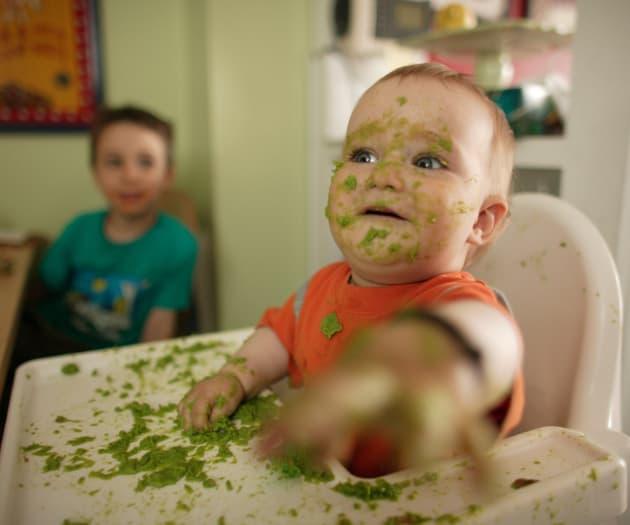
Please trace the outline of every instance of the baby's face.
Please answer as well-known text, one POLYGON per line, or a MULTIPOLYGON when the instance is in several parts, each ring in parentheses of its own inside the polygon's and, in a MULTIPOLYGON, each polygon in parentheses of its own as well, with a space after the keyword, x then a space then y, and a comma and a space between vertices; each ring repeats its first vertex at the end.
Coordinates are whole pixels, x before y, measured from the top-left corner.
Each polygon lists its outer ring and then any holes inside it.
POLYGON ((360 100, 351 117, 341 162, 337 164, 330 186, 327 213, 333 237, 349 263, 356 281, 365 284, 390 284, 420 281, 444 272, 462 270, 470 245, 471 236, 488 189, 488 164, 493 125, 489 112, 477 97, 460 86, 442 83, 432 78, 412 77, 404 79, 393 78, 373 86, 360 100))
POLYGON ((128 217, 137 217, 154 211, 158 198, 170 180, 171 174, 167 161, 167 149, 163 137, 151 129, 129 122, 118 122, 105 127, 98 141, 94 169, 95 180, 109 203, 113 212, 128 217))

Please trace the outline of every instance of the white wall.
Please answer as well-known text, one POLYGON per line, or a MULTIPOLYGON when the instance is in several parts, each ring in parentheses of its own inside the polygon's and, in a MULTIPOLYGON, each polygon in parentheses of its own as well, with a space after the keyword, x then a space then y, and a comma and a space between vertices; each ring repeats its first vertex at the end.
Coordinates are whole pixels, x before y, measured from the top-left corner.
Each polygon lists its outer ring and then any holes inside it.
MULTIPOLYGON (((605 3, 588 0, 578 0, 578 25, 573 48, 574 53, 571 108, 567 124, 562 196, 585 212, 601 231, 618 263, 625 260, 623 268, 620 264, 619 270, 628 290, 627 281, 630 277, 630 268, 625 267, 630 259, 626 255, 630 241, 628 237, 620 239, 620 231, 630 232, 630 225, 622 226, 622 205, 630 205, 623 201, 625 180, 628 176, 630 124, 630 6, 628 0, 609 0, 605 3)), ((630 355, 625 355, 624 377, 621 382, 629 385, 624 388, 624 412, 630 415, 630 355)), ((630 319, 626 312, 625 354, 630 354, 630 338, 627 333, 630 319)), ((626 433, 630 431, 630 416, 624 423, 626 433)), ((630 303, 630 298, 626 292, 625 303, 630 303)))
POLYGON ((627 148, 630 135, 630 62, 628 58, 630 51, 630 3, 626 0, 609 0, 604 3, 587 0, 578 0, 578 27, 573 46, 574 54, 571 108, 567 124, 565 172, 563 179, 562 195, 589 215, 605 237, 612 251, 616 254, 621 208, 621 199, 627 161, 627 148))

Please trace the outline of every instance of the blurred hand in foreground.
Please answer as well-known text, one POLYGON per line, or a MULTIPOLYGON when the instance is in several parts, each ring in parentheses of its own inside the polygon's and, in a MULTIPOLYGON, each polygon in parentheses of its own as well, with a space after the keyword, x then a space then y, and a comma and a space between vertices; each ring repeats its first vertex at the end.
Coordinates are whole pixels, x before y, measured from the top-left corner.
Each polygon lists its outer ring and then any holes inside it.
POLYGON ((280 454, 288 446, 296 446, 309 451, 317 461, 334 457, 347 464, 353 453, 353 448, 359 436, 376 431, 387 436, 392 443, 394 471, 409 467, 420 467, 461 453, 473 455, 482 472, 487 469, 486 452, 496 439, 496 429, 484 419, 486 408, 483 403, 481 369, 461 347, 461 341, 434 322, 409 319, 385 323, 360 334, 334 368, 307 383, 303 391, 284 407, 278 420, 268 427, 260 443, 260 452, 266 456, 280 454))

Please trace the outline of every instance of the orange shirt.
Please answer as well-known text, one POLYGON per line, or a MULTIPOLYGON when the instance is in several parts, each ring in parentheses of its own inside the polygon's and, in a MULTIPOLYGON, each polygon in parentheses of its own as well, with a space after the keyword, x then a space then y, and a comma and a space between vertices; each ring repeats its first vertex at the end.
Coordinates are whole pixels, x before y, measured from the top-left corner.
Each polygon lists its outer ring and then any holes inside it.
MULTIPOLYGON (((492 290, 484 283, 475 279, 466 272, 445 273, 423 282, 379 287, 361 287, 350 284, 350 268, 344 261, 324 267, 308 281, 305 295, 301 290, 290 297, 282 307, 267 309, 258 325, 272 328, 289 353, 289 373, 293 386, 300 385, 310 377, 327 370, 345 348, 349 339, 357 330, 387 319, 400 310, 411 307, 425 307, 458 300, 472 299, 494 306, 507 313, 492 290), (322 319, 334 313, 338 321, 337 330, 330 338, 331 331, 326 335, 322 329, 322 319)), ((505 435, 517 425, 522 415, 524 400, 522 377, 520 372, 515 380, 508 402, 502 403, 503 408, 497 416, 501 426, 501 434, 505 435)))

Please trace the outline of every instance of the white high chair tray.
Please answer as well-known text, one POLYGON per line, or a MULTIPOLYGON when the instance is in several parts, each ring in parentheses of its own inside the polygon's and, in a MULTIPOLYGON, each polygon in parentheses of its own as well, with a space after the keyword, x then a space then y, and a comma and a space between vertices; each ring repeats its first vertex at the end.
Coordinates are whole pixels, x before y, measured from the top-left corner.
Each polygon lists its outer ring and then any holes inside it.
MULTIPOLYGON (((477 491, 474 467, 464 457, 437 465, 430 472, 408 471, 388 476, 386 481, 399 492, 397 498, 366 501, 333 490, 338 483, 362 481, 349 475, 339 464, 331 465, 335 480, 319 483, 284 478, 257 459, 249 448, 230 445, 234 458, 216 463, 216 451, 187 453, 203 460, 205 474, 217 483, 213 488, 186 479, 160 487, 160 476, 149 471, 104 479, 90 476, 90 472, 108 470, 116 464, 111 455, 99 451, 119 437, 119 432, 130 430, 134 421, 129 410, 121 409, 131 400, 155 407, 180 400, 193 379, 200 379, 219 367, 251 331, 242 330, 166 342, 56 357, 25 363, 16 375, 0 457, 0 522, 14 524, 189 523, 246 524, 276 523, 341 524, 450 523, 473 524, 592 524, 616 517, 625 507, 625 465, 621 460, 573 431, 550 427, 518 435, 499 444, 492 453, 496 467, 492 499, 486 499, 477 491), (71 375, 62 373, 63 366, 76 363, 80 371, 71 375), (144 490, 136 491, 139 480, 154 476, 144 490), (202 348, 208 341, 222 341, 221 346, 202 348)), ((162 416, 145 419, 150 429, 133 442, 134 446, 149 434, 166 436, 158 447, 191 446, 174 424, 175 412, 171 410, 162 416)))

